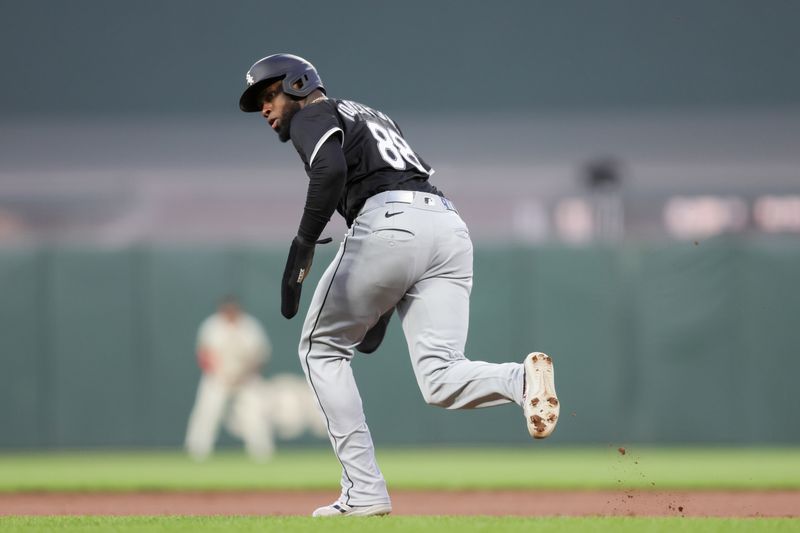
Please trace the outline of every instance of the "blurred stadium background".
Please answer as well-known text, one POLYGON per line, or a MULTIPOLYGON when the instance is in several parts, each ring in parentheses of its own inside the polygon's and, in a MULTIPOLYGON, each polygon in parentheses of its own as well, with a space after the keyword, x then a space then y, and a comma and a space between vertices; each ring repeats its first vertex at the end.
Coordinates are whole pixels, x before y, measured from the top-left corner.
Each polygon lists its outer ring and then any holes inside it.
MULTIPOLYGON (((195 329, 223 294, 233 292, 267 327, 276 349, 268 373, 301 372, 295 355, 301 320, 285 321, 279 314, 279 285, 285 254, 300 218, 307 181, 292 146, 281 145, 258 117, 244 115, 236 108, 245 71, 256 59, 279 50, 300 54, 315 63, 332 95, 382 108, 401 124, 412 146, 436 169, 435 182, 456 204, 475 237, 475 277, 468 356, 491 361, 519 360, 535 348, 555 357, 563 408, 559 431, 545 444, 631 442, 653 443, 798 444, 796 377, 800 372, 800 69, 800 3, 784 1, 501 1, 280 3, 254 1, 0 1, 0 449, 180 446, 199 374, 194 357, 195 329)), ((452 414, 425 406, 416 388, 397 321, 379 354, 353 363, 377 445, 526 443, 529 439, 515 407, 452 414)), ((319 247, 313 284, 335 249, 319 247)), ((337 218, 326 233, 338 239, 346 228, 337 218)))

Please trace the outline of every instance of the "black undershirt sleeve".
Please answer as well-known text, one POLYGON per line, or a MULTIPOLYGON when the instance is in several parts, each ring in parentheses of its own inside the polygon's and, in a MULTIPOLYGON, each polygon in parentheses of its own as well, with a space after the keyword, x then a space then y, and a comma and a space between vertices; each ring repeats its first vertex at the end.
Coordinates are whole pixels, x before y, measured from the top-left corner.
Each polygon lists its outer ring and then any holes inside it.
POLYGON ((334 133, 326 140, 318 150, 313 160, 313 165, 308 170, 309 183, 305 207, 298 231, 298 236, 309 244, 317 241, 335 210, 342 193, 346 181, 347 165, 344 153, 342 149, 341 133, 334 133))

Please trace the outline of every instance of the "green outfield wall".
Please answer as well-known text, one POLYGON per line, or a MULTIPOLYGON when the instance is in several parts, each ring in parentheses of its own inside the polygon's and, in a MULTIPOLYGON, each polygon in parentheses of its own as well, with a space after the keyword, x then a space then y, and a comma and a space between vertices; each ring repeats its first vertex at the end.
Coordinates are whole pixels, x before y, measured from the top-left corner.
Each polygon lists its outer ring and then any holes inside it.
MULTIPOLYGON (((477 246, 467 356, 488 361, 519 361, 528 351, 543 350, 554 356, 563 411, 559 429, 546 444, 594 442, 713 443, 800 443, 800 402, 795 384, 800 368, 800 242, 781 240, 720 240, 700 243, 632 244, 611 248, 477 246)), ((180 446, 199 375, 193 351, 197 327, 224 293, 237 293, 251 313, 263 321, 274 343, 273 360, 264 373, 301 372, 296 352, 302 318, 287 321, 279 314, 279 283, 285 256, 284 249, 144 246, 118 249, 52 247, 0 249, 0 448, 180 446)), ((425 405, 416 387, 400 326, 395 316, 384 346, 374 356, 356 356, 354 367, 373 435, 378 444, 521 443, 529 441, 517 406, 454 412, 425 405)), ((315 284, 336 247, 319 247, 310 283, 315 284)))

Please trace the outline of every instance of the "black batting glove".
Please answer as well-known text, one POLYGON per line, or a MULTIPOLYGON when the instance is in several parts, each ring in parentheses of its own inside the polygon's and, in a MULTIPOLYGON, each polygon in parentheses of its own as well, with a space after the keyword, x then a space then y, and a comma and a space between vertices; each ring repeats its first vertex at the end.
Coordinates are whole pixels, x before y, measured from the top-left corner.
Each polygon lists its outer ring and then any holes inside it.
POLYGON ((308 243, 298 236, 293 239, 289 252, 283 276, 281 290, 281 314, 289 320, 297 314, 301 295, 302 283, 310 272, 316 243, 308 243))
POLYGON ((369 330, 360 344, 356 346, 356 350, 365 354, 370 354, 377 350, 382 342, 386 332, 389 321, 394 311, 394 308, 392 308, 381 316, 376 324, 369 330))

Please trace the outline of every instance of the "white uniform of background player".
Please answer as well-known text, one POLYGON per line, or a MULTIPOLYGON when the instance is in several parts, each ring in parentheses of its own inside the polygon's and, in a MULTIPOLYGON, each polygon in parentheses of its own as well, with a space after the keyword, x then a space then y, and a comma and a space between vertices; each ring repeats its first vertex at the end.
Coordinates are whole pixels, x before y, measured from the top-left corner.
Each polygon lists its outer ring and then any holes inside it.
POLYGON ((263 382, 260 371, 271 355, 271 345, 264 330, 257 320, 242 311, 237 302, 231 298, 226 298, 221 304, 217 313, 207 318, 200 326, 197 339, 198 362, 203 372, 198 388, 196 399, 189 421, 185 444, 190 455, 198 461, 207 458, 213 451, 220 425, 225 417, 229 417, 229 426, 236 435, 244 439, 247 452, 256 460, 268 459, 274 450, 274 442, 268 418, 264 416, 262 393, 263 382))

